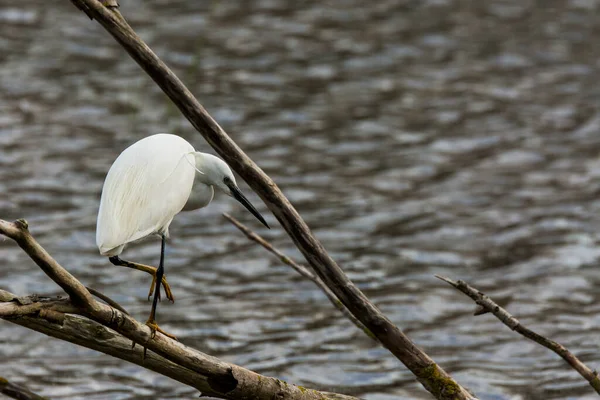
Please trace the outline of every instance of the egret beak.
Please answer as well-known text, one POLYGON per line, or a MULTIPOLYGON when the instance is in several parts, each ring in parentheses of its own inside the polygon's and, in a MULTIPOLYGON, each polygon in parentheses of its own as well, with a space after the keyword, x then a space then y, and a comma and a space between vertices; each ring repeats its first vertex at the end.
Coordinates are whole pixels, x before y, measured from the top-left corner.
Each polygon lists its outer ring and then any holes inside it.
POLYGON ((232 197, 233 197, 237 200, 251 213, 265 226, 270 229, 269 225, 267 223, 264 219, 260 214, 248 200, 234 183, 229 183, 225 182, 229 188, 231 192, 232 197))

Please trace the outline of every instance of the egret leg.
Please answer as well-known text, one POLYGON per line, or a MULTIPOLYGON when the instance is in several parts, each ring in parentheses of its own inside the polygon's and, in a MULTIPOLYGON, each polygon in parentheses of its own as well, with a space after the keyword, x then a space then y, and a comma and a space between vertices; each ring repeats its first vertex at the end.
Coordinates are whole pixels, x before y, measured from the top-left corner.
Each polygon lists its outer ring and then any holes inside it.
MULTIPOLYGON (((108 257, 111 263, 118 266, 122 266, 142 271, 151 274, 153 278, 148 295, 148 300, 153 295, 156 281, 157 281, 157 269, 158 268, 142 264, 132 262, 121 259, 119 256, 108 257)), ((170 285, 168 283, 164 274, 161 280, 162 284, 164 288, 167 298, 172 302, 174 302, 174 297, 171 291, 170 285)), ((160 293, 159 296, 160 299, 160 293)))
POLYGON ((164 255, 166 242, 166 238, 163 234, 161 245, 161 253, 159 266, 156 272, 156 284, 152 307, 150 315, 146 323, 147 327, 148 325, 152 331, 152 337, 156 334, 156 330, 157 331, 163 334, 176 340, 175 336, 165 332, 156 324, 155 319, 155 315, 156 309, 160 295, 160 283, 164 275, 164 255))

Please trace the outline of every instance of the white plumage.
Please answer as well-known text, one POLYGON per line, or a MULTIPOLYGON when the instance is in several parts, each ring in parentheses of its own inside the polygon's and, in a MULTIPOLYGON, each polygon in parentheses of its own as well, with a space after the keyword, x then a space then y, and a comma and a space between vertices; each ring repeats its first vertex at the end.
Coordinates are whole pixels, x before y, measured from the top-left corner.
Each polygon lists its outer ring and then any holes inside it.
POLYGON ((194 147, 178 135, 158 134, 143 139, 135 143, 122 152, 110 168, 103 187, 97 223, 96 242, 101 254, 109 256, 119 255, 126 244, 156 233, 168 235, 168 228, 174 216, 182 210, 188 200, 194 182, 195 166, 194 147))
POLYGON ((211 202, 216 188, 239 201, 260 221, 268 227, 267 223, 240 191, 231 170, 224 161, 212 155, 195 151, 192 145, 179 136, 168 134, 157 134, 145 138, 135 143, 123 151, 112 165, 104 182, 97 221, 96 242, 101 254, 106 255, 113 264, 136 269, 150 273, 154 278, 149 291, 149 298, 155 290, 151 313, 147 323, 153 332, 159 331, 167 335, 172 336, 161 330, 155 322, 155 312, 160 293, 160 284, 164 286, 168 299, 175 301, 164 275, 164 258, 166 238, 173 218, 183 209, 190 210, 205 207, 211 202), (119 256, 127 244, 144 238, 157 233, 162 238, 159 268, 122 260, 119 256))

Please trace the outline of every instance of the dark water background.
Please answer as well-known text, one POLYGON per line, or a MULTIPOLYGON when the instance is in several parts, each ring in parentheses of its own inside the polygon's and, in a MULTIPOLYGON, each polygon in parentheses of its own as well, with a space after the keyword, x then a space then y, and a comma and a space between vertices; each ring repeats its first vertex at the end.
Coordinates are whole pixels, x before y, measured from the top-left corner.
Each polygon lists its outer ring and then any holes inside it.
MULTIPOLYGON (((280 185, 333 256, 376 304, 447 370, 482 399, 593 399, 593 390, 556 355, 515 335, 491 316, 472 317, 472 301, 432 277, 436 273, 467 280, 496 299, 530 327, 565 344, 593 368, 599 367, 600 305, 599 301, 600 85, 600 2, 596 0, 454 0, 224 1, 122 0, 122 12, 148 44, 167 62, 236 141, 280 185)), ((209 147, 139 68, 98 24, 88 19, 67 1, 0 0, 0 219, 26 218, 39 242, 78 278, 121 302, 137 319, 145 320, 151 304, 145 300, 150 277, 142 273, 112 266, 98 253, 93 239, 102 179, 120 150, 146 135, 165 131, 184 135, 201 151, 209 147)), ((230 211, 294 257, 299 255, 270 214, 266 219, 277 227, 267 232, 233 200, 219 195, 208 209, 181 215, 172 223, 166 270, 178 302, 159 306, 158 321, 184 343, 231 362, 302 385, 341 391, 374 400, 430 398, 398 361, 359 332, 330 305, 319 290, 247 240, 219 215, 230 211)), ((5 323, 0 323, 1 374, 53 399, 119 399, 196 398, 194 390, 141 368, 5 323)), ((59 292, 56 286, 9 240, 0 241, 0 287, 19 294, 59 292)), ((127 248, 124 257, 155 264, 160 242, 153 240, 127 248)), ((266 209, 253 193, 250 198, 264 214, 266 209)))

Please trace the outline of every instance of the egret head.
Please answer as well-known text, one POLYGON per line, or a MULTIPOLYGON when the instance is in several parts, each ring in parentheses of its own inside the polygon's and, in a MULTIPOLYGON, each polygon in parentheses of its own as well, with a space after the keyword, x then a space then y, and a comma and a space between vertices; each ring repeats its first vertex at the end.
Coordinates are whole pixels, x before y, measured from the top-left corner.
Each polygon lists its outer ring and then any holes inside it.
POLYGON ((238 187, 233 173, 227 164, 219 158, 206 153, 195 152, 196 168, 201 174, 198 178, 207 185, 213 186, 228 195, 236 199, 264 225, 268 228, 270 228, 264 219, 243 194, 238 187))

